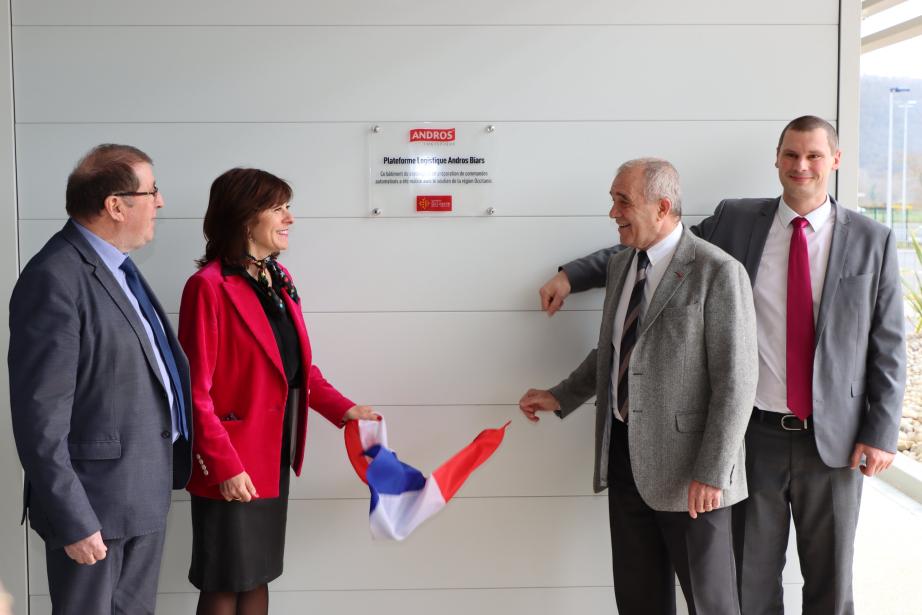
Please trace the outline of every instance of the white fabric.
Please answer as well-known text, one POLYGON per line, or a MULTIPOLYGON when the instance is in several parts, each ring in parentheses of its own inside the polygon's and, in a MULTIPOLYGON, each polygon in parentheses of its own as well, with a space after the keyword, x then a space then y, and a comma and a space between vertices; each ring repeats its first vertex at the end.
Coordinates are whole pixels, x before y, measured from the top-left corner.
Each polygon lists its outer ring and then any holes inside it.
POLYGON ((360 420, 358 424, 360 439, 362 450, 366 451, 375 445, 379 444, 387 449, 388 445, 386 423, 383 418, 380 420, 360 420))
POLYGON ((373 538, 380 539, 403 540, 419 525, 424 521, 441 510, 446 504, 435 477, 429 476, 422 490, 414 492, 408 492, 398 495, 379 494, 378 504, 370 515, 370 528, 373 538))

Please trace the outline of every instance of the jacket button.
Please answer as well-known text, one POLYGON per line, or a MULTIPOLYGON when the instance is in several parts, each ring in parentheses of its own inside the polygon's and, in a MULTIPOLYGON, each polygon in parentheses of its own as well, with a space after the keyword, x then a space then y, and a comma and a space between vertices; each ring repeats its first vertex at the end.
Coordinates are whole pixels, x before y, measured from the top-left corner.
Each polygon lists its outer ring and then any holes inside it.
POLYGON ((163 432, 162 430, 161 437, 164 439, 168 439, 172 436, 171 435, 170 431, 164 430, 163 432))
POLYGON ((209 472, 207 470, 203 469, 203 475, 208 476, 209 474, 209 472))

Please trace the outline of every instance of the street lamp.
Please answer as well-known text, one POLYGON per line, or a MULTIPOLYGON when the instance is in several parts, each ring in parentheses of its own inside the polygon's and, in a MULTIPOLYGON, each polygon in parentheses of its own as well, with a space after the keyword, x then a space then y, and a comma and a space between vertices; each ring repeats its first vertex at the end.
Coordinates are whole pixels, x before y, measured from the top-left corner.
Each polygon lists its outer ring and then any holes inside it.
POLYGON ((902 105, 904 111, 903 128, 903 149, 902 172, 902 186, 901 199, 904 215, 904 228, 908 239, 909 229, 909 218, 907 196, 907 183, 908 167, 907 163, 908 143, 908 110, 918 102, 914 100, 904 102, 906 103, 902 105))
POLYGON ((888 142, 888 158, 887 181, 886 221, 886 225, 892 229, 892 186, 893 142, 893 98, 895 93, 900 93, 909 92, 910 88, 891 87, 889 90, 889 119, 888 142))

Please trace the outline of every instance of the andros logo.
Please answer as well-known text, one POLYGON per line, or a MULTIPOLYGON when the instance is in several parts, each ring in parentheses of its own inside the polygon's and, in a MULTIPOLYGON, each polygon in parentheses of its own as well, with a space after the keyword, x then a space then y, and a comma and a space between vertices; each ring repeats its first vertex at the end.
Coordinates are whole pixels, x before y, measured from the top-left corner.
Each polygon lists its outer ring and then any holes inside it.
POLYGON ((425 142, 451 142, 455 140, 455 128, 441 129, 430 129, 414 129, 410 130, 410 142, 424 141, 425 142))

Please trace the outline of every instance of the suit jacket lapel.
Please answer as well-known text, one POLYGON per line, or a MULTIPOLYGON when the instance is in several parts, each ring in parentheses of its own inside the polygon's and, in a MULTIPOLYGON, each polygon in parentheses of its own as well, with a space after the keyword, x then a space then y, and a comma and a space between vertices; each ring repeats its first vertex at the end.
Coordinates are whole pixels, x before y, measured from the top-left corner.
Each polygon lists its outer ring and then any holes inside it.
POLYGON ((695 248, 693 236, 686 228, 682 234, 672 259, 667 268, 648 305, 647 310, 642 314, 639 336, 643 334, 656 319, 668 302, 685 280, 690 269, 689 265, 695 261, 695 248))
MULTIPOLYGON (((94 276, 125 317, 137 337, 149 366, 160 384, 165 387, 166 383, 162 381, 160 370, 149 338, 139 315, 130 302, 124 291, 107 266, 101 260, 99 256, 93 248, 73 225, 69 220, 63 230, 64 237, 72 244, 91 268, 94 276)), ((150 297, 154 296, 149 292, 150 297)))
POLYGON ((780 203, 780 197, 761 206, 750 228, 750 236, 746 256, 742 262, 749 275, 751 284, 754 286, 765 245, 771 226, 780 203))
POLYGON ((621 251, 610 260, 608 271, 608 280, 607 285, 610 285, 611 291, 606 293, 605 301, 603 307, 603 318, 605 323, 611 328, 627 276, 634 261, 635 249, 621 251))
POLYGON ((241 317, 247 329, 254 337, 267 356, 279 372, 284 376, 284 371, 278 346, 262 305, 248 282, 236 274, 225 277, 222 287, 229 298, 230 302, 241 317))
POLYGON ((835 301, 835 297, 848 252, 849 218, 849 212, 838 206, 835 200, 830 197, 832 209, 835 216, 835 224, 833 228, 830 248, 820 305, 818 312, 815 330, 815 340, 819 340, 828 319, 829 313, 835 301))

